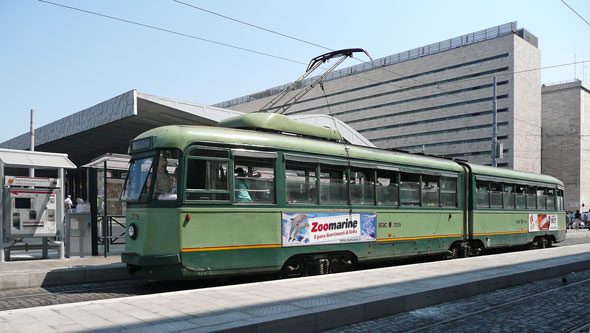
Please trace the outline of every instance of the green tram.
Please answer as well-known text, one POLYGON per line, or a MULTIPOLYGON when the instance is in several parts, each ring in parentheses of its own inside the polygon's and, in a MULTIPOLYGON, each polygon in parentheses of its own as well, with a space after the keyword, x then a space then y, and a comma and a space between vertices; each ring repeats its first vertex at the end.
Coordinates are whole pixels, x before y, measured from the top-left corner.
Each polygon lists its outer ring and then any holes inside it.
POLYGON ((183 126, 164 126, 145 132, 132 141, 129 149, 132 159, 121 199, 127 202, 127 222, 126 247, 122 257, 131 272, 140 271, 148 279, 177 279, 275 272, 284 275, 312 275, 346 270, 357 263, 420 255, 439 254, 457 257, 476 255, 485 249, 527 245, 533 248, 542 248, 565 239, 566 228, 562 182, 549 176, 495 168, 446 159, 344 144, 338 133, 326 128, 300 123, 281 115, 257 113, 233 118, 221 122, 219 127, 183 126))

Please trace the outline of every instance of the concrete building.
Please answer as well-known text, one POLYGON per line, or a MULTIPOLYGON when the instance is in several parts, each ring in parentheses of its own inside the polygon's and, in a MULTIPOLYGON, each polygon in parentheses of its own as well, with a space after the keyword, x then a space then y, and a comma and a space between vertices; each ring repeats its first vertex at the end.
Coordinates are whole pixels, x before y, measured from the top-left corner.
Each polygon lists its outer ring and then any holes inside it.
POLYGON ((566 209, 574 211, 577 209, 587 211, 590 207, 590 173, 587 168, 590 163, 590 86, 578 80, 569 82, 543 85, 542 90, 542 172, 556 177, 562 180, 565 184, 566 209))
MULTIPOLYGON (((493 77, 497 77, 498 136, 503 145, 503 158, 498 160, 498 166, 539 173, 541 169, 541 71, 527 71, 541 66, 541 56, 537 44, 537 38, 524 29, 517 30, 516 21, 480 31, 335 71, 328 76, 323 89, 316 87, 286 111, 286 115, 313 114, 328 114, 342 120, 381 148, 394 148, 458 158, 481 164, 491 165, 493 77)), ((265 104, 289 84, 216 104, 215 106, 245 112, 259 111, 265 104)), ((312 79, 308 80, 289 94, 294 95, 312 79)))

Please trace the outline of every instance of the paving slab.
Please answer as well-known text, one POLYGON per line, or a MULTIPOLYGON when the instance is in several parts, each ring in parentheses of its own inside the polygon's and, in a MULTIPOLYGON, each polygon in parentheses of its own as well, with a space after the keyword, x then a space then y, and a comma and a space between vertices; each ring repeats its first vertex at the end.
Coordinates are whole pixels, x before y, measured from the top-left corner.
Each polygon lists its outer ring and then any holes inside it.
POLYGON ((590 243, 562 247, 506 253, 495 255, 398 266, 330 275, 278 280, 130 297, 5 311, 0 312, 0 324, 20 332, 52 331, 175 332, 189 331, 204 332, 218 331, 239 332, 314 332, 445 302, 519 284, 563 275, 575 271, 590 269, 590 243), (60 316, 67 325, 63 327, 54 320, 46 320, 52 316, 60 316), (108 317, 106 309, 115 311, 120 315, 108 317))
POLYGON ((77 284, 95 282, 125 280, 133 279, 133 276, 127 273, 126 266, 122 263, 119 255, 105 257, 75 257, 64 259, 38 259, 32 260, 10 261, 0 263, 0 290, 4 290, 22 288, 31 288, 71 284, 77 284))

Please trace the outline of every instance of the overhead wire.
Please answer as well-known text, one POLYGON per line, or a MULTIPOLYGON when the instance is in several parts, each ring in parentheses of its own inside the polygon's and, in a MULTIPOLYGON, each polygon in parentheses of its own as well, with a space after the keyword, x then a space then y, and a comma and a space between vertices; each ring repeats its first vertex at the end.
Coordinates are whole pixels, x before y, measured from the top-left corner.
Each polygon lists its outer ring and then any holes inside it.
POLYGON ((579 17, 588 25, 590 26, 590 23, 568 4, 563 0, 560 1, 565 5, 579 17))
MULTIPOLYGON (((178 0, 173 0, 173 1, 186 6, 211 14, 249 26, 258 29, 287 38, 332 51, 334 49, 305 40, 287 35, 276 31, 253 24, 197 6, 178 0)), ((493 77, 514 75, 515 74, 567 66, 574 64, 590 62, 590 60, 585 60, 583 61, 565 64, 561 64, 543 67, 503 73, 496 75, 486 75, 469 79, 460 80, 461 83, 476 80, 480 80, 493 77)), ((376 69, 384 70, 393 74, 397 75, 399 79, 409 79, 423 85, 427 83, 413 78, 408 78, 405 76, 389 69, 384 66, 376 67, 373 63, 373 61, 365 61, 356 57, 350 57, 362 63, 370 65, 376 69)), ((526 121, 526 120, 515 117, 513 118, 541 129, 541 126, 526 121)), ((439 87, 440 85, 451 84, 451 82, 439 84, 433 87, 447 94, 449 92, 439 87)), ((387 83, 399 89, 409 88, 413 86, 403 86, 387 83)), ((457 95, 450 95, 463 101, 470 101, 457 95)), ((375 82, 380 82, 382 81, 373 80, 365 77, 359 76, 360 78, 375 82)), ((484 107, 476 104, 474 106, 484 110, 484 107)), ((324 89, 324 97, 327 103, 327 97, 324 89)), ((410 95, 417 96, 413 94, 409 93, 410 95)))
POLYGON ((307 65, 307 63, 268 53, 242 47, 209 39, 193 35, 151 25, 139 22, 129 20, 113 16, 79 8, 65 5, 45 0, 37 0, 40 2, 68 9, 93 15, 113 20, 135 25, 147 28, 177 35, 198 40, 205 42, 227 47, 260 55, 303 65, 307 65))
MULTIPOLYGON (((98 16, 159 31, 173 34, 206 42, 252 53, 290 62, 305 65, 306 63, 292 59, 246 48, 193 35, 134 21, 75 7, 65 5, 45 0, 37 0, 44 3, 68 9, 98 16)), ((231 20, 284 37, 329 50, 333 49, 297 38, 255 25, 217 13, 176 0, 172 0, 178 3, 192 7, 199 10, 231 20)), ((508 75, 570 65, 573 63, 562 64, 501 74, 502 75, 508 75)), ((409 79, 424 85, 424 82, 413 78, 408 78, 382 66, 375 69, 381 69, 391 73, 397 75, 399 79, 409 79)), ((460 81, 480 80, 485 78, 494 77, 490 75, 469 79, 462 80, 460 81)), ((514 119, 522 121, 530 125, 540 128, 538 124, 529 123, 522 119, 514 117, 514 119)), ((376 67, 372 62, 367 62, 357 58, 353 57, 354 59, 370 65, 376 67)), ((449 95, 464 101, 470 101, 460 96, 453 95, 449 95)), ((362 79, 375 82, 382 82, 364 77, 358 76, 362 79)), ((448 93, 448 91, 444 90, 438 85, 435 87, 442 92, 448 93)), ((390 83, 387 84, 399 88, 404 88, 404 87, 390 83)), ((590 62, 590 59, 585 61, 575 62, 572 64, 590 62)), ((484 110, 483 106, 476 104, 473 106, 484 110)), ((418 96, 413 94, 409 93, 409 95, 418 96)))

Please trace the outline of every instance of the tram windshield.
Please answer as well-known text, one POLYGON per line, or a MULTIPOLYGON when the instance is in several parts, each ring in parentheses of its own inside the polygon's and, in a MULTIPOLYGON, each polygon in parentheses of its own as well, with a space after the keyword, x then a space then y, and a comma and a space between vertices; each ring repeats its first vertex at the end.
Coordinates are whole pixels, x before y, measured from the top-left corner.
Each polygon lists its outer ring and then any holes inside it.
POLYGON ((121 200, 128 201, 137 201, 146 199, 150 189, 152 168, 154 157, 150 157, 148 158, 139 159, 131 161, 129 169, 129 174, 126 180, 125 185, 121 195, 121 200))

